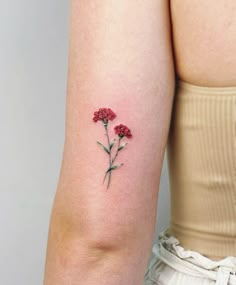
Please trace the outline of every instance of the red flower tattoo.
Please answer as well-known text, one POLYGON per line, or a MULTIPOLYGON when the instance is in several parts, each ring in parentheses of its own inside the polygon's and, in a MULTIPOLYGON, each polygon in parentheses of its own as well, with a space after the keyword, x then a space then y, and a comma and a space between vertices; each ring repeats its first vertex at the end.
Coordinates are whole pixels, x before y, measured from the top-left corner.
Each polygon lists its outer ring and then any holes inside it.
POLYGON ((114 128, 116 135, 117 133, 119 137, 122 137, 126 136, 127 138, 131 138, 132 136, 130 129, 125 125, 121 124, 114 127, 116 128, 114 128))
POLYGON ((93 121, 96 122, 99 120, 103 121, 103 123, 108 123, 108 120, 113 120, 116 116, 116 114, 109 108, 99 108, 99 110, 95 112, 94 113, 93 121))
POLYGON ((109 108, 99 108, 99 110, 94 112, 94 114, 93 121, 96 122, 100 120, 103 124, 105 129, 105 135, 107 136, 107 140, 108 146, 106 146, 100 142, 98 140, 97 142, 109 156, 109 166, 105 173, 103 181, 103 184, 108 174, 108 178, 107 189, 109 188, 111 179, 111 175, 112 171, 118 168, 124 164, 122 163, 118 164, 114 164, 119 152, 128 144, 127 142, 121 145, 121 140, 125 137, 130 138, 128 139, 132 138, 131 130, 125 125, 124 124, 120 124, 114 127, 115 134, 119 135, 118 136, 116 140, 116 138, 114 138, 111 143, 108 131, 108 124, 109 120, 111 121, 116 118, 116 114, 109 108), (115 143, 118 139, 118 141, 114 155, 113 156, 112 151, 114 148, 115 143))

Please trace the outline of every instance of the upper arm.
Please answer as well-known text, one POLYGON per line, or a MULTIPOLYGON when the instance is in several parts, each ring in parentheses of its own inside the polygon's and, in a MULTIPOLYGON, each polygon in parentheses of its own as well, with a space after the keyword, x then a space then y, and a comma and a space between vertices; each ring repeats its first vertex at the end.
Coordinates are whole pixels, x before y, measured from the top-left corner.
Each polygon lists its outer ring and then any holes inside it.
POLYGON ((66 133, 62 167, 52 217, 50 238, 54 239, 53 234, 61 227, 62 231, 76 235, 77 239, 86 240, 92 245, 110 248, 118 248, 127 244, 132 244, 134 248, 141 245, 148 254, 153 236, 155 227, 156 210, 161 170, 169 127, 174 91, 174 68, 171 44, 170 23, 168 1, 164 0, 128 0, 93 0, 80 1, 71 0, 71 11, 69 63, 66 117, 66 133), (118 168, 111 171, 110 187, 106 189, 107 181, 103 184, 104 173, 108 169, 109 155, 96 141, 102 142, 109 149, 104 127, 101 121, 93 122, 94 111, 104 107, 110 108, 116 113, 116 118, 108 123, 108 129, 110 140, 117 138, 112 149, 114 157, 118 140, 113 127, 121 123, 127 125, 133 134, 132 138, 123 137, 121 143, 128 143, 118 154, 115 165, 124 164, 118 168))

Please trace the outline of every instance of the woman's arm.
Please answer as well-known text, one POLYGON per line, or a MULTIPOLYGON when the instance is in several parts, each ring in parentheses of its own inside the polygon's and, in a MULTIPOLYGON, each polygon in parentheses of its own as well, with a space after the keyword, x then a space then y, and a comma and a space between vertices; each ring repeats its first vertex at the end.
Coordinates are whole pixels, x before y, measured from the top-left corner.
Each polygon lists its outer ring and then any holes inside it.
POLYGON ((142 285, 154 235, 160 177, 169 127, 174 91, 174 67, 172 55, 169 10, 168 1, 164 0, 92 0, 71 0, 71 17, 66 126, 65 145, 61 172, 51 217, 44 285, 51 285, 109 285, 142 285), (121 129, 120 124, 126 125, 128 128, 121 129), (94 114, 100 108, 109 108, 112 110, 103 109, 94 114), (119 145, 124 147, 117 152, 119 145))

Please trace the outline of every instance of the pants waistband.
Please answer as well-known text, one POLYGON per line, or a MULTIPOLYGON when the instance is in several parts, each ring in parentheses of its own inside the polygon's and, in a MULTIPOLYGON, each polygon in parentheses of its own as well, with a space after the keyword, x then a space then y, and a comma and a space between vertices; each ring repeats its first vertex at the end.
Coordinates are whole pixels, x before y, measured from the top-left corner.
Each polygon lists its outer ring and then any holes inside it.
POLYGON ((164 231, 159 234, 158 238, 159 242, 156 244, 154 244, 152 251, 161 260, 168 265, 176 270, 188 275, 199 277, 206 278, 216 281, 216 285, 236 285, 236 257, 230 256, 220 260, 215 261, 208 258, 195 251, 189 250, 184 249, 181 245, 178 239, 168 234, 164 231))

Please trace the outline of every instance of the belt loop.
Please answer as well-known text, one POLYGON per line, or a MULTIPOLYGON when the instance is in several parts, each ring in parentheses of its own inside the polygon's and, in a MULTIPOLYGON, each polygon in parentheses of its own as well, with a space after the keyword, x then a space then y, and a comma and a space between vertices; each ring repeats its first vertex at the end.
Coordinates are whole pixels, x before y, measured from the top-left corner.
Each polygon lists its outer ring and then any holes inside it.
POLYGON ((176 237, 172 236, 167 233, 167 230, 165 230, 161 232, 158 237, 159 242, 161 242, 170 245, 177 244, 175 245, 180 244, 180 242, 176 237))
POLYGON ((216 275, 217 280, 216 281, 216 285, 228 285, 229 280, 231 271, 231 269, 227 267, 223 266, 220 265, 218 270, 217 273, 217 277, 216 275))

